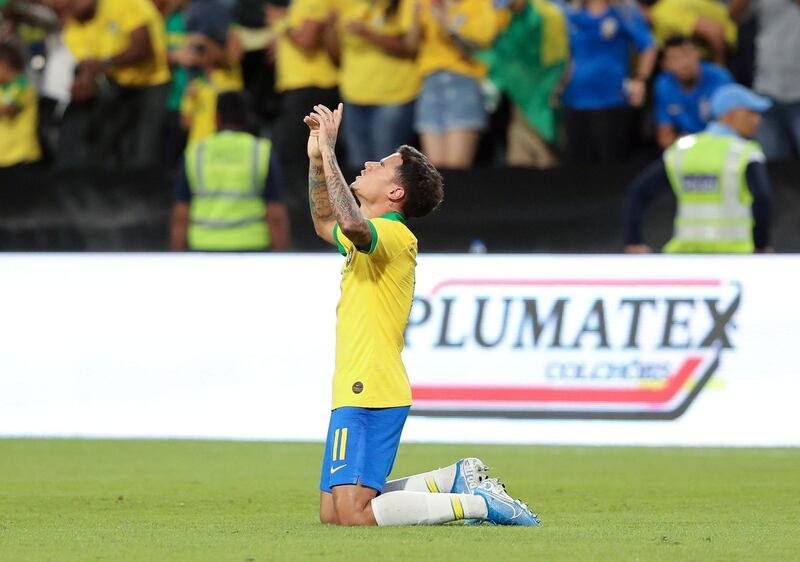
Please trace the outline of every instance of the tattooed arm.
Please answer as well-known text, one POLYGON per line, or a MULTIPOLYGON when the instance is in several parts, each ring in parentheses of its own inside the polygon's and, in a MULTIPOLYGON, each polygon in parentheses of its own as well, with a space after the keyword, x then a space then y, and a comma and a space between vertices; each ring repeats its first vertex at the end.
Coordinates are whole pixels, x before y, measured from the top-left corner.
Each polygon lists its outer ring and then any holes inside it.
POLYGON ((310 211, 315 230, 318 236, 329 243, 336 245, 333 236, 333 229, 335 222, 328 195, 322 157, 319 147, 319 123, 309 116, 304 119, 310 130, 308 144, 309 168, 308 190, 310 211))
POLYGON ((321 153, 330 209, 339 227, 346 237, 354 243, 357 248, 365 251, 370 248, 373 238, 373 234, 368 222, 361 212, 358 204, 343 176, 335 156, 335 147, 339 128, 342 118, 343 107, 341 103, 336 110, 332 111, 322 105, 317 105, 310 117, 319 124, 319 148, 321 153))

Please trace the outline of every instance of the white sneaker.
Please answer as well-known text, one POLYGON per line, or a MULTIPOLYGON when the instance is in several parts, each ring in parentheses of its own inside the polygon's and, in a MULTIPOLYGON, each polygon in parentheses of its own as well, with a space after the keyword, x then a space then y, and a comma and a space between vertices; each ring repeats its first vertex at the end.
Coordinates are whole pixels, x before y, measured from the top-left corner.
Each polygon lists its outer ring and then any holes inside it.
POLYGON ((475 490, 474 495, 482 497, 486 501, 488 513, 488 521, 498 525, 535 526, 541 526, 541 522, 536 514, 532 512, 528 506, 520 500, 511 498, 507 493, 503 484, 496 478, 487 479, 475 490))
POLYGON ((449 493, 462 494, 473 494, 474 490, 487 478, 486 473, 490 470, 479 458, 465 458, 456 462, 456 473, 453 485, 449 493))

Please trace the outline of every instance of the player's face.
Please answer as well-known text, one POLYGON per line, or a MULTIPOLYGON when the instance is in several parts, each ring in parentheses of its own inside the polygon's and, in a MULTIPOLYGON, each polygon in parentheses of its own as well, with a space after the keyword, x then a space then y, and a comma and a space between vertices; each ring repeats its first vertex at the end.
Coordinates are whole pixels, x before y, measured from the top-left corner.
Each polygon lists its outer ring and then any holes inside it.
POLYGON ((402 166, 402 158, 399 153, 395 153, 377 162, 366 162, 364 168, 356 179, 350 186, 359 201, 370 203, 378 201, 392 191, 395 185, 397 167, 402 166))
POLYGON ((669 48, 664 55, 663 64, 664 69, 672 74, 681 82, 691 82, 697 79, 699 75, 699 55, 695 46, 690 43, 669 48))

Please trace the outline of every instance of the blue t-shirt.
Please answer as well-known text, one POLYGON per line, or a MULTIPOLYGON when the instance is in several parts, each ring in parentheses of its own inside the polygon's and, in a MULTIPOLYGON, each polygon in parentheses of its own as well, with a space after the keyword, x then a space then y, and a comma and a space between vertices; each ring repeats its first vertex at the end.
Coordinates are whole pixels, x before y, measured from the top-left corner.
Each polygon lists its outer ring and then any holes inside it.
POLYGON ((683 88, 674 75, 668 72, 663 72, 659 74, 655 82, 654 94, 655 98, 655 118, 657 125, 672 125, 678 134, 690 134, 702 131, 712 118, 710 107, 710 99, 715 90, 721 86, 734 82, 731 74, 725 69, 715 64, 708 62, 701 62, 701 67, 699 79, 692 89, 688 91, 683 88))
POLYGON ((646 22, 637 6, 627 4, 622 6, 613 6, 601 15, 596 16, 583 9, 564 8, 568 23, 572 64, 572 74, 563 96, 563 103, 568 108, 584 110, 604 109, 628 104, 624 91, 624 82, 627 77, 632 45, 639 53, 655 46, 655 41, 646 22))

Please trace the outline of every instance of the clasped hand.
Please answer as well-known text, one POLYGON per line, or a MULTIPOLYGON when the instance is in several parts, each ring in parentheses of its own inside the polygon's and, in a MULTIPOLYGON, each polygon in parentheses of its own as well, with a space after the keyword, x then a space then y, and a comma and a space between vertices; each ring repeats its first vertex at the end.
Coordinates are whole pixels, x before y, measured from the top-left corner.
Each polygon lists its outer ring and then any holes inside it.
POLYGON ((304 118, 304 121, 310 130, 309 147, 309 157, 313 159, 317 159, 322 157, 323 152, 327 151, 334 152, 343 114, 343 104, 340 103, 337 108, 333 111, 323 105, 314 105, 314 111, 304 118), (317 145, 316 150, 313 144, 313 138, 317 136, 317 145))

